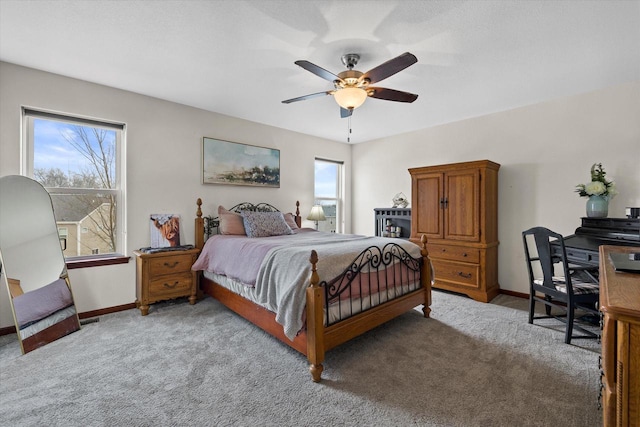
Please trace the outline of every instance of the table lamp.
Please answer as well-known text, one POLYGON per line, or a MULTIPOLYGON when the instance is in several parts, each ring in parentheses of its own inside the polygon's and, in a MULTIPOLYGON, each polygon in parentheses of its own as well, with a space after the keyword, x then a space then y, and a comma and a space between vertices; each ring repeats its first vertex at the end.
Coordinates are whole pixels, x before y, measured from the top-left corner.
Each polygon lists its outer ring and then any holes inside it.
POLYGON ((315 227, 317 231, 318 229, 318 222, 321 221, 325 221, 326 219, 322 206, 318 205, 314 205, 311 210, 306 220, 310 220, 315 222, 315 227))

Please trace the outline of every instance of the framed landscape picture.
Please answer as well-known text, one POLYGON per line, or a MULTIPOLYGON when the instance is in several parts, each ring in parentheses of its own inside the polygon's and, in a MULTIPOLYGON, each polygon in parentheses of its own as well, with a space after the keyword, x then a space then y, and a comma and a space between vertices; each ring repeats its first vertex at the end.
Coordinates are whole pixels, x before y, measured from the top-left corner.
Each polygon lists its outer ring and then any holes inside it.
POLYGON ((204 184, 219 184, 242 185, 266 187, 280 187, 280 150, 203 137, 203 149, 202 178, 204 184))

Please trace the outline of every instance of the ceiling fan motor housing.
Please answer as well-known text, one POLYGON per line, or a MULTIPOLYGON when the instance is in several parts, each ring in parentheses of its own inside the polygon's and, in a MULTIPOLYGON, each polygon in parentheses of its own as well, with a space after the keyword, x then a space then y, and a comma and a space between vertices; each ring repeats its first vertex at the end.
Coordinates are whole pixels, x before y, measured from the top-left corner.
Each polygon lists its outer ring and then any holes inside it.
POLYGON ((360 58, 360 55, 352 53, 348 54, 346 54, 341 57, 341 60, 344 65, 350 70, 352 70, 357 64, 360 58))
POLYGON ((363 73, 359 71, 355 70, 347 70, 338 74, 339 80, 335 80, 334 84, 336 88, 353 87, 361 87, 365 86, 369 83, 368 79, 361 79, 363 73))

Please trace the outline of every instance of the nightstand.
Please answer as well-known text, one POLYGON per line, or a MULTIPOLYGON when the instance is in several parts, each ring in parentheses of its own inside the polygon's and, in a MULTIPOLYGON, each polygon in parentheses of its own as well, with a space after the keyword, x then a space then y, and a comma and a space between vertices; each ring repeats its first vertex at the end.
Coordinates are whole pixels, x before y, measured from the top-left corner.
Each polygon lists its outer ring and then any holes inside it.
POLYGON ((199 253, 199 249, 188 249, 188 250, 148 253, 133 251, 136 258, 136 305, 140 310, 143 316, 148 315, 149 305, 155 302, 188 296, 190 304, 195 304, 197 287, 197 272, 191 270, 191 266, 195 263, 199 253))

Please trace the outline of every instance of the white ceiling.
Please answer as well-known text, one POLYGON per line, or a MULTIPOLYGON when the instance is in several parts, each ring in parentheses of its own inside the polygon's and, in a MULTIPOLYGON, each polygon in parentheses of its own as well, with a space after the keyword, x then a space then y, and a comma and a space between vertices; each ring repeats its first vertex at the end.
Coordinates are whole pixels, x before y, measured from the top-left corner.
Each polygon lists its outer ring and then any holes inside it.
POLYGON ((331 83, 293 64, 302 58, 337 74, 345 69, 339 58, 346 53, 358 53, 362 57, 356 69, 364 72, 408 50, 418 57, 418 63, 375 85, 420 94, 412 105, 370 98, 353 113, 351 143, 355 143, 402 133, 640 79, 640 1, 430 1, 408 0, 386 1, 304 1, 300 0, 134 1, 26 1, 0 0, 0 60, 85 80, 323 138, 346 142, 348 125, 331 96, 282 105, 284 99, 332 89, 331 83))

